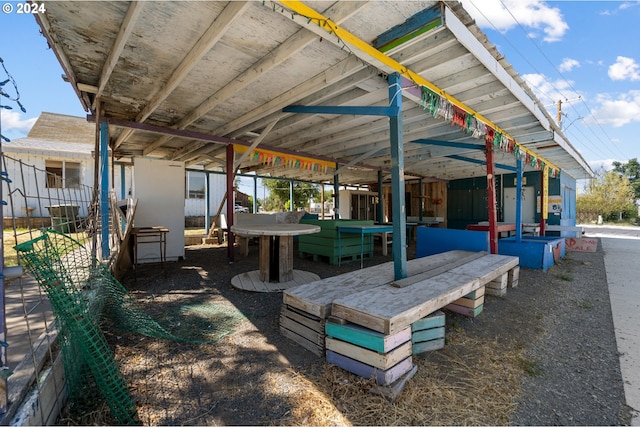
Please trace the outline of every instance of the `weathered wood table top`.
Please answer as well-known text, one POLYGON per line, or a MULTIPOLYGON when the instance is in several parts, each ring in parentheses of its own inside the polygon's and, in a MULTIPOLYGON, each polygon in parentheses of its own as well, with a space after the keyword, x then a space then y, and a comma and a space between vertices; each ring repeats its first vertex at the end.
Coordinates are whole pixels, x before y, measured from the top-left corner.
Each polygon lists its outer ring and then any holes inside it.
POLYGON ((231 226, 231 231, 239 235, 248 236, 291 236, 316 233, 321 231, 320 226, 305 224, 295 224, 283 223, 281 224, 257 224, 235 225, 231 226))

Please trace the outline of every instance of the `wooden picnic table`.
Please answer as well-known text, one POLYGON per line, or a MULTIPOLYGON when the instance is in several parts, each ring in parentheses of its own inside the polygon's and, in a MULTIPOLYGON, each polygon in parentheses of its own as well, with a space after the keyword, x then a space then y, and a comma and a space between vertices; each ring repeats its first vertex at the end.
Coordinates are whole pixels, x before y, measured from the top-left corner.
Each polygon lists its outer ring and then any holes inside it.
POLYGON ((272 291, 283 290, 281 286, 268 286, 269 283, 284 283, 293 282, 297 285, 309 281, 318 275, 309 274, 307 278, 302 277, 308 275, 298 274, 300 280, 296 280, 296 272, 293 268, 293 236, 320 232, 320 227, 314 225, 281 223, 283 224, 257 224, 235 225, 231 226, 230 231, 242 237, 259 237, 259 269, 257 273, 243 273, 232 278, 232 284, 243 289, 260 291, 260 281, 266 291, 272 291), (253 287, 246 287, 243 283, 251 282, 253 287))

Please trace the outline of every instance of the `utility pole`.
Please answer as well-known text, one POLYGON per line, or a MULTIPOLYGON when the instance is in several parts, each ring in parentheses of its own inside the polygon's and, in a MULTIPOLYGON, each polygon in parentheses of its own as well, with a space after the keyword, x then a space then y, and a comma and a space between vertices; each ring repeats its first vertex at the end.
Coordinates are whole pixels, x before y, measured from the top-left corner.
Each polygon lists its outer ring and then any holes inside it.
POLYGON ((560 129, 562 129, 562 100, 558 100, 557 105, 557 122, 560 129))
MULTIPOLYGON (((557 123, 560 129, 562 129, 562 116, 564 115, 562 111, 562 106, 563 102, 562 100, 558 100, 556 106, 557 104, 557 123)), ((581 96, 576 97, 578 98, 572 99, 570 100, 565 98, 565 103, 571 103, 575 101, 581 100, 581 96)), ((574 119, 574 121, 576 120, 578 119, 574 119)), ((578 117, 581 118, 583 117, 578 117)))

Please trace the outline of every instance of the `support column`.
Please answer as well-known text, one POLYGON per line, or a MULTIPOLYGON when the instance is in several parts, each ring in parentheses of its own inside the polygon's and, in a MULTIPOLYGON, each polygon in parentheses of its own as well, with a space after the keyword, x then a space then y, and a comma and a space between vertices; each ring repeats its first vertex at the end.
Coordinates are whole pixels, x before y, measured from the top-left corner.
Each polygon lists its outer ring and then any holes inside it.
POLYGON ((257 190, 258 192, 257 185, 257 177, 258 176, 254 175, 253 180, 254 185, 253 198, 253 212, 254 214, 258 212, 257 199, 258 199, 257 190))
POLYGON ((390 107, 396 109, 395 114, 390 115, 390 131, 392 191, 393 233, 392 249, 395 280, 399 280, 407 277, 406 231, 405 183, 404 176, 403 128, 402 119, 402 100, 401 77, 397 72, 388 77, 390 107))
POLYGON ((419 180, 419 221, 423 221, 423 204, 424 200, 423 195, 424 197, 423 186, 423 180, 421 177, 419 180))
POLYGON ((325 188, 324 183, 321 183, 321 215, 320 219, 324 219, 325 215, 325 188))
POLYGON ((125 180, 126 176, 125 171, 125 165, 121 163, 120 165, 120 169, 121 189, 121 199, 124 199, 128 197, 126 190, 126 184, 125 180))
MULTIPOLYGON (((4 237, 3 244, 0 248, 0 302, 2 309, 0 312, 0 344, 0 367, 7 365, 6 350, 6 335, 7 329, 6 324, 5 301, 5 277, 4 256, 4 237)), ((6 376, 0 376, 0 418, 4 418, 8 407, 8 392, 6 376)), ((9 175, 4 169, 4 162, 0 161, 0 219, 4 219, 4 211, 3 206, 7 203, 4 199, 3 185, 2 180, 10 180, 9 175)), ((0 160, 3 159, 2 148, 2 138, 0 137, 0 160)), ((4 234, 4 221, 0 222, 0 231, 4 234)), ((1 114, 0 112, 0 134, 1 136, 1 114)), ((2 103, 0 101, 0 111, 3 109, 2 103)))
POLYGON ((109 168, 108 170, 109 159, 108 154, 109 150, 109 140, 108 125, 105 119, 100 122, 100 169, 101 173, 100 192, 101 231, 101 259, 105 260, 110 257, 109 238, 109 168))
POLYGON ((290 204, 289 211, 293 211, 294 209, 294 205, 293 184, 293 180, 290 180, 289 183, 289 190, 290 204))
MULTIPOLYGON (((383 184, 382 171, 378 170, 377 174, 378 180, 378 204, 377 208, 378 222, 380 224, 384 223, 384 201, 383 184)), ((382 246, 385 247, 387 246, 382 246)))
POLYGON ((226 148, 226 176, 227 198, 226 220, 227 224, 227 235, 228 237, 227 242, 228 246, 227 250, 229 263, 234 261, 234 241, 235 243, 234 235, 231 231, 231 227, 234 223, 234 213, 235 197, 233 185, 234 175, 234 152, 232 144, 228 144, 226 148))
POLYGON ((489 229, 490 251, 493 254, 498 254, 497 224, 496 195, 495 192, 495 178, 494 155, 493 146, 492 142, 487 139, 485 143, 486 151, 487 191, 489 229))
POLYGON ((547 217, 548 219, 548 168, 544 167, 541 173, 540 208, 540 236, 545 236, 546 222, 547 217))
POLYGON ((519 243, 522 241, 522 191, 523 173, 523 169, 522 160, 518 158, 516 161, 516 216, 515 220, 516 224, 516 242, 519 243))
POLYGON ((210 227, 211 210, 210 201, 210 174, 208 171, 204 171, 205 175, 205 230, 209 231, 210 227))
MULTIPOLYGON (((339 219, 339 178, 337 172, 334 176, 334 219, 339 219)), ((336 162, 335 166, 336 170, 338 169, 338 165, 336 162)))

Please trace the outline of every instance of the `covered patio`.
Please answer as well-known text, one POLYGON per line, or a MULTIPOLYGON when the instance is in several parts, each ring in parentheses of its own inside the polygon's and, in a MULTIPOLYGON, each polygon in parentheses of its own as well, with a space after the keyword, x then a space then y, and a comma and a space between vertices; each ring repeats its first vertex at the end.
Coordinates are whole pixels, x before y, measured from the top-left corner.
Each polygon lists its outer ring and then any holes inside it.
MULTIPOLYGON (((77 3, 53 2, 37 19, 89 115, 99 129, 103 195, 108 189, 107 148, 119 163, 142 157, 182 163, 185 167, 227 171, 227 193, 232 193, 233 171, 302 179, 335 185, 354 184, 378 186, 391 183, 395 271, 397 279, 406 276, 406 228, 404 188, 406 182, 428 183, 483 176, 487 178, 491 251, 497 252, 495 201, 495 177, 497 173, 539 171, 544 178, 566 176, 575 178, 591 174, 589 167, 516 72, 478 28, 460 5, 454 2, 279 2, 115 3, 97 2, 90 8, 77 3)), ((227 216, 233 221, 233 204, 228 203, 227 216)))

